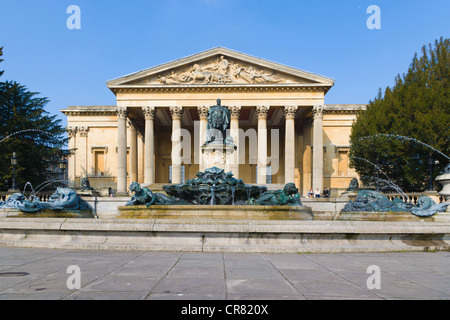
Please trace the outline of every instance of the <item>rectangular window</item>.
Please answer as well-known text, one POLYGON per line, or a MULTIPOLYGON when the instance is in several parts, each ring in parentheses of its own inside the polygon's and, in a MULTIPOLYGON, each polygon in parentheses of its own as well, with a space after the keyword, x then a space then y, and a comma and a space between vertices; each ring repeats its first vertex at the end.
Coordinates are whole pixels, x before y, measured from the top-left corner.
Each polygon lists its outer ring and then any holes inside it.
POLYGON ((346 151, 339 151, 338 154, 338 175, 341 176, 347 176, 348 174, 348 152, 346 151))
POLYGON ((101 150, 102 151, 95 151, 94 154, 94 174, 98 176, 103 176, 105 171, 105 151, 101 150))

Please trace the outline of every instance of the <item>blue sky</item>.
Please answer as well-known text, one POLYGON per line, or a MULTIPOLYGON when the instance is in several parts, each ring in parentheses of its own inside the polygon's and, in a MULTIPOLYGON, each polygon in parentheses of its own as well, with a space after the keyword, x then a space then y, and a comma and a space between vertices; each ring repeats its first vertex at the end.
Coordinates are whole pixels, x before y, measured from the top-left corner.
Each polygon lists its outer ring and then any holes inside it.
POLYGON ((50 99, 47 110, 61 118, 65 126, 65 117, 58 111, 70 105, 115 105, 115 97, 106 86, 106 81, 215 47, 220 46, 335 79, 335 85, 326 95, 325 104, 353 104, 367 103, 376 96, 378 89, 393 85, 395 76, 406 72, 413 56, 422 46, 450 34, 450 0, 369 0, 277 1, 257 0, 120 0, 0 0, 0 46, 4 46, 4 62, 0 64, 0 70, 5 70, 2 80, 14 80, 50 99), (69 30, 65 23, 70 15, 66 11, 70 5, 78 5, 81 10, 81 30, 69 30), (366 11, 370 5, 377 5, 381 11, 381 29, 370 30, 365 23, 370 16, 366 11))

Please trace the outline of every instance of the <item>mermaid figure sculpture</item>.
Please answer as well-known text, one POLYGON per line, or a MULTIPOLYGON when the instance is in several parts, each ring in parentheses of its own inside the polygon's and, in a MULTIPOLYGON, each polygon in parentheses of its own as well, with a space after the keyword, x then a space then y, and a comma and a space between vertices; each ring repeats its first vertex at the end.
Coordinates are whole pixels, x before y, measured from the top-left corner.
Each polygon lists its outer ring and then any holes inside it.
POLYGON ((133 182, 129 187, 130 191, 134 192, 134 194, 130 201, 125 206, 138 205, 145 205, 148 207, 151 205, 164 205, 175 204, 176 200, 166 195, 159 193, 154 193, 147 188, 142 188, 137 182, 133 182))
POLYGON ((377 192, 370 190, 361 190, 354 201, 349 201, 341 212, 410 212, 416 216, 425 217, 431 216, 438 212, 444 212, 449 204, 447 203, 436 204, 430 197, 423 195, 419 197, 417 204, 407 203, 398 198, 391 201, 385 196, 377 192))
POLYGON ((293 205, 302 206, 299 193, 294 183, 287 183, 282 190, 271 191, 267 191, 263 193, 257 198, 252 198, 249 200, 249 204, 254 205, 293 205))
POLYGON ((81 199, 76 193, 76 191, 70 188, 66 188, 58 187, 54 193, 49 198, 47 202, 40 201, 39 198, 34 195, 27 197, 20 193, 12 194, 4 204, 0 204, 0 208, 14 208, 26 213, 36 213, 42 210, 54 210, 58 211, 63 210, 92 210, 89 204, 81 200, 81 199))

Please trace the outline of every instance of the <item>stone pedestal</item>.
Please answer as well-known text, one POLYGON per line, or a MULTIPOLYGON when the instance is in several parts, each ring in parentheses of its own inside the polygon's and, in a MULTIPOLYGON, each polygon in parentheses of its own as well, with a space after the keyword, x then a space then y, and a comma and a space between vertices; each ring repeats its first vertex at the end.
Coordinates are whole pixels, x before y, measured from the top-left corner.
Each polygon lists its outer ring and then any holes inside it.
POLYGON ((438 192, 434 190, 431 191, 429 190, 423 192, 423 195, 430 197, 434 202, 438 204, 440 202, 439 197, 440 197, 438 192))
POLYGON ((227 144, 222 141, 213 141, 215 142, 202 146, 202 154, 204 166, 206 168, 216 167, 225 170, 225 172, 231 171, 234 163, 234 159, 233 154, 235 150, 235 146, 231 144, 227 144))
POLYGON ((79 195, 81 197, 99 197, 100 195, 100 193, 98 191, 94 190, 86 190, 82 191, 77 191, 77 195, 79 195))
POLYGON ((356 191, 344 191, 340 196, 341 199, 344 199, 350 201, 354 201, 356 198, 358 194, 358 192, 356 191))
MULTIPOLYGON (((436 177, 435 181, 436 181, 442 185, 443 187, 443 189, 438 194, 445 197, 445 202, 450 202, 450 173, 445 173, 436 177)), ((450 212, 450 206, 448 206, 446 210, 446 212, 450 212)))

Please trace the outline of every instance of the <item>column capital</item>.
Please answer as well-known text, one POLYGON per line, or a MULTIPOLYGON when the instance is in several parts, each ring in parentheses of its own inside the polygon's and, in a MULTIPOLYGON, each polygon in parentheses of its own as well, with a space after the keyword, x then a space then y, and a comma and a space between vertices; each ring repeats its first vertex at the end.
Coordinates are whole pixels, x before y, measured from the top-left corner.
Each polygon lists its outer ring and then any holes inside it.
POLYGON ((314 119, 320 118, 321 120, 323 117, 324 106, 322 105, 316 105, 314 106, 313 107, 312 112, 314 119))
POLYGON ((144 129, 142 125, 137 119, 133 118, 129 118, 128 117, 127 122, 131 130, 136 130, 136 131, 141 133, 144 132, 144 129))
POLYGON ((234 119, 239 119, 241 108, 241 106, 229 106, 228 108, 231 112, 231 118, 234 119))
POLYGON ((143 105, 142 110, 144 114, 145 120, 154 120, 155 111, 155 107, 153 106, 144 106, 143 105))
POLYGON ((170 106, 169 109, 173 120, 180 120, 183 113, 183 109, 182 106, 170 106))
POLYGON ((88 135, 89 127, 85 126, 80 126, 82 127, 77 127, 77 130, 80 134, 80 136, 85 137, 89 136, 88 135))
POLYGON ((207 119, 209 110, 209 106, 205 106, 207 105, 203 106, 198 106, 197 108, 198 114, 200 119, 207 119))
POLYGON ((260 106, 256 106, 256 112, 259 120, 260 119, 266 119, 268 114, 269 109, 270 107, 266 105, 258 105, 260 106))
POLYGON ((65 128, 67 129, 66 130, 68 134, 69 139, 70 138, 75 137, 76 133, 78 128, 76 127, 69 126, 65 128))
POLYGON ((284 106, 284 111, 285 119, 294 119, 297 111, 298 107, 297 105, 287 105, 289 106, 284 106))
POLYGON ((127 118, 128 110, 127 112, 127 107, 121 106, 117 106, 117 110, 116 108, 118 119, 119 119, 123 120, 127 118))

